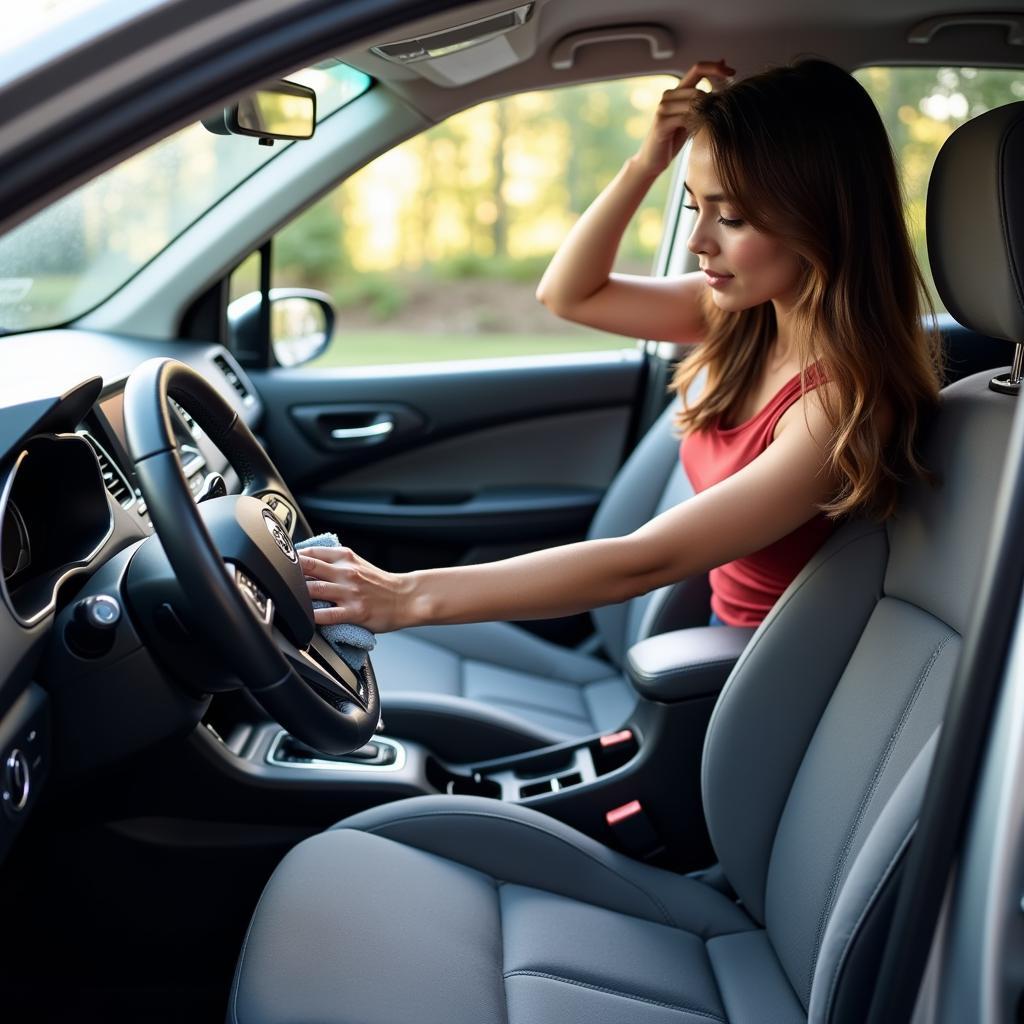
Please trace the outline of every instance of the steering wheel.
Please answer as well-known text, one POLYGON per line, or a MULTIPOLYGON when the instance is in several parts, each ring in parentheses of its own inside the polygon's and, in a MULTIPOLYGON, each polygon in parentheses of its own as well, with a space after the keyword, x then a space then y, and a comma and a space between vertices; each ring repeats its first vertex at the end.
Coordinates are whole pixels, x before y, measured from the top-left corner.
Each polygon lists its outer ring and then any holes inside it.
POLYGON ((127 444, 156 534, 142 545, 133 559, 132 572, 144 581, 138 589, 159 590, 161 577, 185 595, 193 628, 271 716, 298 738, 318 750, 338 756, 369 742, 380 719, 379 692, 369 659, 358 674, 351 670, 316 629, 310 597, 290 536, 270 505, 294 509, 298 531, 309 532, 293 496, 247 425, 204 377, 179 361, 163 358, 146 360, 129 376, 123 400, 127 444), (238 474, 243 486, 242 495, 224 495, 195 502, 178 458, 170 414, 169 397, 186 409, 238 474))

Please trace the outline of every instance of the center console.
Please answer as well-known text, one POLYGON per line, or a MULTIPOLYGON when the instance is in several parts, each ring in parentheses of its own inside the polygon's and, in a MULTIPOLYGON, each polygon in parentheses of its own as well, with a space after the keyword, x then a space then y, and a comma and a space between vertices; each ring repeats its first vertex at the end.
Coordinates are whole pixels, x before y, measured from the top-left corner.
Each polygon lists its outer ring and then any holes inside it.
POLYGON ((703 822, 699 777, 704 736, 718 693, 753 631, 726 627, 708 627, 663 634, 643 641, 630 650, 627 665, 638 695, 637 707, 623 728, 511 756, 462 764, 445 761, 418 742, 381 733, 360 750, 338 757, 318 753, 271 722, 230 723, 210 718, 195 736, 208 753, 250 783, 271 790, 335 791, 339 796, 338 818, 361 806, 417 795, 475 796, 533 807, 635 857, 663 859, 682 871, 705 865, 713 857, 703 822))

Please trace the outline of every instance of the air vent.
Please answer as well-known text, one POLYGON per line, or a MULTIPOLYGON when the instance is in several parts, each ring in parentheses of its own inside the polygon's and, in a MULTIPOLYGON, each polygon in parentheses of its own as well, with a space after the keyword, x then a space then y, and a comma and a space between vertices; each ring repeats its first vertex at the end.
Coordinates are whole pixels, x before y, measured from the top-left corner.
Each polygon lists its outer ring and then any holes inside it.
POLYGON ((229 383, 239 395, 245 405, 252 405, 255 399, 244 383, 236 370, 224 355, 215 354, 212 358, 229 383))
POLYGON ((105 487, 118 503, 125 509, 129 509, 134 505, 136 498, 133 490, 121 471, 95 438, 88 431, 79 431, 80 435, 90 444, 97 458, 105 487))

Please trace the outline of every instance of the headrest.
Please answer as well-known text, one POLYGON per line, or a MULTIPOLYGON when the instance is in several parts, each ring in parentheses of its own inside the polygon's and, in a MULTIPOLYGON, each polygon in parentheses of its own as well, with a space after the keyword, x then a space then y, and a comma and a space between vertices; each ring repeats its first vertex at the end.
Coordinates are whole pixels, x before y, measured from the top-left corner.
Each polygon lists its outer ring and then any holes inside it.
POLYGON ((965 123, 948 138, 939 153, 930 177, 927 199, 927 235, 929 259, 937 289, 950 313, 959 323, 979 333, 1016 342, 1024 342, 1024 102, 1018 102, 989 111, 965 123))

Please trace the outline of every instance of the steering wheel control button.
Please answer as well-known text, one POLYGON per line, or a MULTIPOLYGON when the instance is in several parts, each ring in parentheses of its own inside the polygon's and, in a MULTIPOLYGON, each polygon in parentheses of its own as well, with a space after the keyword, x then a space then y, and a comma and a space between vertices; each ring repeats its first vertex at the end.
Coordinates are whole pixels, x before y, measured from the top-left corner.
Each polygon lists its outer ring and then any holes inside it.
POLYGON ((298 563, 298 558, 286 528, 269 508, 263 510, 263 521, 278 547, 287 558, 294 563, 298 563))
POLYGON ((11 814, 17 814, 24 810, 29 800, 31 789, 31 772, 27 757, 20 749, 14 749, 7 758, 4 765, 3 788, 2 798, 4 808, 11 814))
POLYGON ((295 517, 295 512, 291 505, 282 498, 276 495, 269 495, 264 498, 265 503, 275 516, 282 524, 291 536, 295 517))
POLYGON ((71 651, 81 657, 98 657, 108 652, 113 645, 117 626, 120 621, 122 613, 120 603, 112 596, 101 594, 82 599, 75 605, 73 615, 65 631, 65 638, 71 651))
POLYGON ((272 601, 248 575, 236 567, 235 572, 235 582, 241 592, 255 609, 260 617, 264 622, 269 623, 272 615, 272 601))

